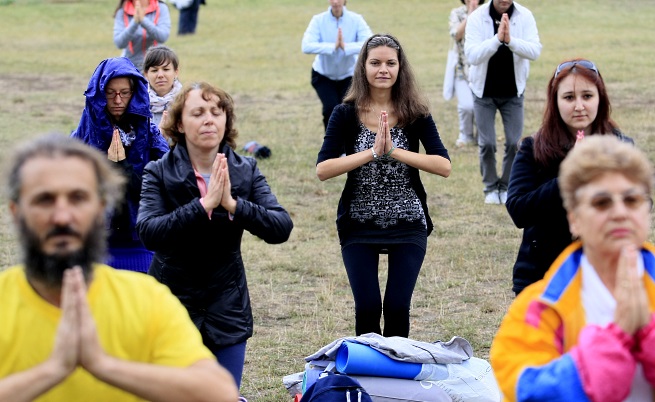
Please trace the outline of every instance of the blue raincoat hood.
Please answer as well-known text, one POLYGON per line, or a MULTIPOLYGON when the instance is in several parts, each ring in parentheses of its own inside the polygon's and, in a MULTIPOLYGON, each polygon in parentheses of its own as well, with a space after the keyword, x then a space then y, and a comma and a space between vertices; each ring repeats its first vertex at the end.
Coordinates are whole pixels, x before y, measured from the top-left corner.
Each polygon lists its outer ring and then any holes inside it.
POLYGON ((86 99, 85 108, 82 114, 78 128, 70 135, 106 153, 110 145, 114 128, 109 115, 106 110, 107 102, 105 95, 105 88, 110 80, 119 77, 131 78, 134 83, 133 94, 123 116, 129 117, 131 125, 136 132, 136 137, 126 158, 140 175, 148 160, 150 160, 151 148, 157 148, 162 154, 168 151, 168 146, 155 125, 150 123, 152 116, 150 109, 147 81, 130 60, 124 57, 104 59, 96 68, 84 93, 86 99))
MULTIPOLYGON (((149 98, 147 87, 147 81, 140 72, 129 59, 123 57, 104 59, 96 68, 85 91, 86 103, 77 129, 71 133, 71 137, 76 138, 106 153, 110 146, 113 134, 114 126, 106 109, 107 101, 105 94, 105 88, 111 79, 119 77, 131 78, 134 83, 133 94, 121 120, 129 123, 137 136, 132 143, 126 150, 126 161, 131 167, 132 174, 136 175, 138 186, 134 186, 134 180, 128 180, 128 185, 126 197, 127 210, 123 212, 129 214, 131 234, 127 234, 130 240, 137 239, 135 229, 139 201, 141 177, 146 164, 152 160, 158 159, 168 151, 169 147, 156 125, 151 122, 151 116, 149 98)), ((114 229, 114 217, 112 217, 111 228, 114 229)), ((111 251, 112 245, 112 236, 109 240, 111 251)))

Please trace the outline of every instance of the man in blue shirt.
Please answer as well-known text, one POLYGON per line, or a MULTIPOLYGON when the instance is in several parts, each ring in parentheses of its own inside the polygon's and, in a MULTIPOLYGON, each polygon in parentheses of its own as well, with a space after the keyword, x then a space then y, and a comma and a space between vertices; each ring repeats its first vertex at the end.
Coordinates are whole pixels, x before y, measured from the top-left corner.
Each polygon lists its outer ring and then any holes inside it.
POLYGON ((312 66, 312 75, 311 82, 323 105, 322 111, 324 127, 326 128, 333 108, 341 103, 350 85, 358 55, 365 40, 373 34, 361 15, 351 12, 345 7, 347 0, 328 0, 330 6, 327 11, 313 16, 302 40, 302 51, 306 54, 317 54, 312 66))

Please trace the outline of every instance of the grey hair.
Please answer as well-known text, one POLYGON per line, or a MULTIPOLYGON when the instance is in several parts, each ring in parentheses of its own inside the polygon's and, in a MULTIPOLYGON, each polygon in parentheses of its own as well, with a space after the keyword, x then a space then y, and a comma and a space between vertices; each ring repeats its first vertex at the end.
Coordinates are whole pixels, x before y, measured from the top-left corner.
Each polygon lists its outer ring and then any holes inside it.
POLYGON ((19 145, 14 151, 8 167, 8 172, 5 176, 8 180, 6 189, 10 200, 17 203, 19 201, 22 183, 21 172, 22 168, 29 160, 39 157, 55 158, 60 157, 76 157, 91 163, 95 171, 98 187, 98 194, 101 200, 105 203, 108 210, 113 209, 123 198, 126 179, 113 167, 104 154, 78 140, 56 133, 51 133, 19 145))

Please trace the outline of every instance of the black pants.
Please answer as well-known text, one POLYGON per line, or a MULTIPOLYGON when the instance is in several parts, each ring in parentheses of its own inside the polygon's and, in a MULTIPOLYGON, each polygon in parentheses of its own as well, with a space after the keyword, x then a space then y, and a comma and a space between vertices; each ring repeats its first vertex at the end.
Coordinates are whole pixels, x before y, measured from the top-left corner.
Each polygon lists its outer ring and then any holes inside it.
POLYGON ((197 26, 199 9, 201 4, 204 4, 204 0, 193 0, 190 6, 186 8, 180 10, 178 29, 178 35, 194 34, 197 26))
POLYGON ((342 255, 355 301, 356 335, 372 332, 380 334, 386 337, 394 336, 409 337, 409 322, 411 298, 426 253, 425 249, 412 243, 392 244, 384 245, 388 252, 388 277, 383 302, 381 297, 378 276, 379 256, 383 245, 378 244, 355 243, 345 246, 342 250, 342 255), (384 333, 381 332, 380 320, 384 311, 384 333))
POLYGON ((321 101, 323 106, 322 110, 324 127, 327 128, 328 124, 333 108, 342 102, 345 95, 352 81, 352 77, 337 81, 329 79, 312 69, 311 83, 321 101))

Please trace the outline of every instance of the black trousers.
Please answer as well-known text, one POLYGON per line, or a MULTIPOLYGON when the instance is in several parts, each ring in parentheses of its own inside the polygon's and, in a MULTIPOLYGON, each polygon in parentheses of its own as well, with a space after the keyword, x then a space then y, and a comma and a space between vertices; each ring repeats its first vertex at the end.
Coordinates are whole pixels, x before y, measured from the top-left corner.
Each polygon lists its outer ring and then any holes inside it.
POLYGON ((186 8, 180 10, 178 29, 178 35, 193 34, 195 33, 196 28, 198 20, 198 14, 200 5, 205 3, 204 0, 193 0, 190 6, 186 8))
POLYGON ((424 249, 413 243, 383 244, 352 243, 342 248, 342 255, 354 298, 355 304, 355 327, 356 335, 372 332, 380 334, 386 337, 395 336, 408 337, 410 324, 410 308, 413 291, 426 253, 424 249), (379 256, 384 245, 388 253, 388 275, 383 300, 381 295, 380 284, 378 278, 379 256), (384 312, 384 331, 381 331, 380 320, 384 312))
POLYGON ((328 124, 333 108, 342 102, 345 95, 352 81, 352 76, 339 81, 332 80, 320 74, 312 69, 311 83, 323 105, 322 111, 324 127, 327 128, 328 124))

